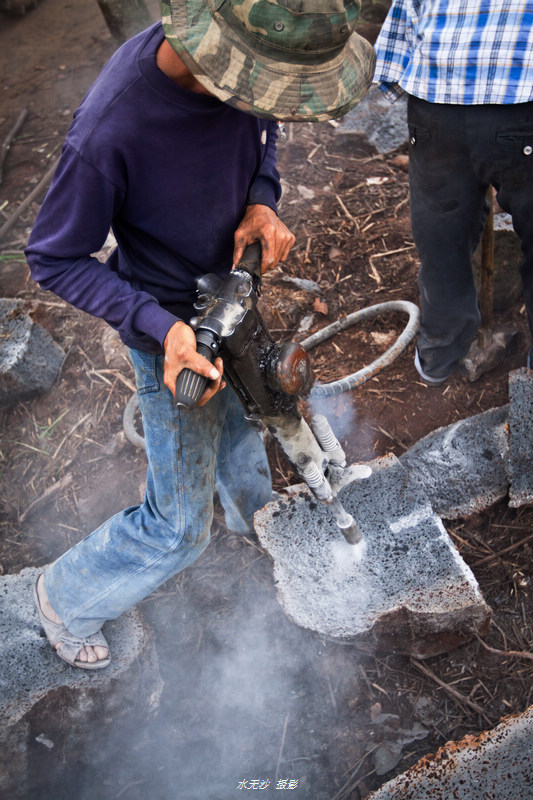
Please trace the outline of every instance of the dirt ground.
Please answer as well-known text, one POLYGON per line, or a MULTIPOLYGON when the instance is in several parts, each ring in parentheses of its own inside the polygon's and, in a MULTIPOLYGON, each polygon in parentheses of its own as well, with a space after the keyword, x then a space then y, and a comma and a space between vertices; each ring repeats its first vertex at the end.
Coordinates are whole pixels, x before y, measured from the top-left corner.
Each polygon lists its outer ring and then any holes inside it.
MULTIPOLYGON (((420 663, 394 654, 361 654, 354 648, 321 641, 287 622, 276 602, 270 560, 257 543, 229 535, 217 512, 211 545, 196 565, 166 585, 142 606, 153 628, 165 686, 202 664, 197 683, 180 697, 165 690, 161 716, 140 728, 113 768, 100 765, 101 797, 216 799, 232 796, 240 780, 288 778, 304 800, 357 800, 447 741, 495 726, 504 715, 525 710, 532 703, 532 658, 508 655, 509 651, 529 652, 533 649, 531 582, 532 509, 511 510, 504 501, 481 514, 445 524, 457 547, 473 571, 495 616, 489 635, 452 653, 420 663), (215 703, 216 668, 225 652, 234 670, 242 668, 253 685, 240 712, 239 739, 230 756, 220 742, 228 738, 236 690, 229 678, 231 702, 215 703), (423 722, 428 734, 403 748, 397 764, 379 775, 373 755, 380 741, 394 742, 394 732, 379 722, 381 712, 395 715, 403 730, 423 722), (146 788, 147 741, 165 735, 174 756, 159 757, 160 784, 146 788), (257 662, 239 657, 242 640, 268 654, 257 662), (288 681, 279 686, 280 671, 288 681)), ((134 388, 132 370, 123 351, 104 325, 38 289, 29 277, 22 252, 44 191, 39 191, 0 240, 0 296, 23 298, 34 319, 46 328, 67 354, 60 377, 48 394, 0 411, 1 449, 0 568, 5 574, 51 561, 115 512, 140 500, 146 465, 144 453, 125 440, 121 416, 134 388)), ((285 185, 280 215, 297 236, 288 264, 267 275, 261 307, 271 331, 281 340, 300 339, 351 312, 387 300, 417 301, 417 257, 411 236, 405 150, 382 157, 361 136, 324 124, 287 125, 287 141, 279 143, 279 168, 285 185), (317 294, 284 279, 288 276, 317 282, 317 294)), ((0 15, 0 146, 25 108, 29 114, 4 157, 0 193, 0 228, 16 214, 57 158, 73 111, 115 46, 96 4, 46 0, 20 19, 0 15)), ((359 388, 330 401, 326 412, 351 461, 367 461, 390 452, 400 455, 431 430, 508 402, 508 371, 524 365, 529 342, 521 297, 495 317, 518 328, 517 351, 503 364, 473 384, 456 375, 444 386, 427 387, 413 368, 413 344, 384 371, 359 388)), ((325 383, 353 372, 376 358, 400 332, 406 320, 399 315, 349 330, 311 352, 316 378, 325 383)), ((82 798, 96 779, 92 764, 65 766, 65 787, 50 789, 50 797, 73 791, 82 798)), ((275 488, 281 489, 295 478, 275 446, 268 447, 275 488)), ((362 31, 372 40, 380 24, 368 14, 362 31)), ((158 3, 149 3, 155 20, 158 3)))

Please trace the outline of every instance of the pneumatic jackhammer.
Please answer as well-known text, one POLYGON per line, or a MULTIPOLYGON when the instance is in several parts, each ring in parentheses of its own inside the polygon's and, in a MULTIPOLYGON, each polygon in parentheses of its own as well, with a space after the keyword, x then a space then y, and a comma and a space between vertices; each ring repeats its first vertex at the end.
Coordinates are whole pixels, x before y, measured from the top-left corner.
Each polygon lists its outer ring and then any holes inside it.
MULTIPOLYGON (((281 344, 274 342, 257 308, 261 285, 261 248, 257 242, 247 248, 239 264, 224 278, 212 273, 202 276, 197 284, 198 297, 194 307, 198 314, 189 321, 196 335, 197 351, 211 362, 220 354, 223 361, 225 377, 244 407, 247 419, 258 427, 264 426, 275 438, 286 456, 317 499, 329 506, 344 537, 351 544, 357 544, 363 537, 352 516, 345 511, 336 495, 341 488, 356 479, 367 477, 371 470, 367 466, 357 465, 347 466, 345 454, 324 415, 314 415, 309 426, 298 409, 298 399, 309 396, 314 382, 308 355, 301 345, 292 342, 281 344)), ((208 379, 185 368, 178 376, 175 399, 179 408, 192 409, 205 391, 208 379)))

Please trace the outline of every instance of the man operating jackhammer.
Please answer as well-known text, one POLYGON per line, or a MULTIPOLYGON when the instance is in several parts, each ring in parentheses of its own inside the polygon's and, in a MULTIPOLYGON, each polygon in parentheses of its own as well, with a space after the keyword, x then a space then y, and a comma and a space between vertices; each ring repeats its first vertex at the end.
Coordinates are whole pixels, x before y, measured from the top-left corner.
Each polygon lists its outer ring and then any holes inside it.
POLYGON ((275 153, 278 120, 315 121, 342 116, 362 98, 371 80, 374 58, 372 48, 354 32, 360 0, 312 0, 254 1, 171 0, 162 4, 162 20, 123 45, 110 60, 74 115, 53 182, 36 220, 26 253, 34 279, 73 305, 108 322, 127 344, 135 371, 148 460, 145 502, 121 511, 53 563, 37 580, 35 597, 44 631, 60 658, 77 667, 94 670, 110 664, 109 647, 100 629, 106 620, 116 618, 196 559, 209 542, 215 489, 223 505, 227 529, 243 534, 252 530, 254 512, 272 498, 270 472, 261 439, 245 419, 242 408, 229 388, 223 392, 222 361, 210 362, 197 353, 191 321, 197 278, 208 272, 226 276, 251 242, 261 242, 263 272, 285 260, 295 238, 276 215, 280 189, 275 153), (195 409, 181 411, 173 398, 178 374, 187 367, 211 380, 195 409), (90 255, 100 249, 111 227, 119 245, 104 265, 90 255))

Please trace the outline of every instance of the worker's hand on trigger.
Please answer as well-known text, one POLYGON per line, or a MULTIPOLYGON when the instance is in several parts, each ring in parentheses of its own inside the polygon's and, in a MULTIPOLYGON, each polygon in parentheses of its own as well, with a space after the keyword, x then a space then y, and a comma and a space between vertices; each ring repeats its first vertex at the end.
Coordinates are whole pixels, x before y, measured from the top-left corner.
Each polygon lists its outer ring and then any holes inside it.
POLYGON ((196 351, 196 337, 191 327, 182 321, 178 321, 170 329, 164 341, 165 360, 164 365, 164 382, 175 397, 176 382, 179 374, 183 369, 187 368, 209 379, 209 383, 204 393, 196 405, 203 406, 220 390, 224 388, 225 383, 222 379, 223 367, 222 359, 217 357, 213 365, 196 351))
POLYGON ((244 216, 235 233, 234 242, 233 266, 237 265, 241 259, 247 246, 257 241, 261 243, 262 251, 261 272, 263 273, 275 267, 280 262, 285 261, 295 240, 294 236, 273 210, 265 205, 256 204, 248 206, 244 216))

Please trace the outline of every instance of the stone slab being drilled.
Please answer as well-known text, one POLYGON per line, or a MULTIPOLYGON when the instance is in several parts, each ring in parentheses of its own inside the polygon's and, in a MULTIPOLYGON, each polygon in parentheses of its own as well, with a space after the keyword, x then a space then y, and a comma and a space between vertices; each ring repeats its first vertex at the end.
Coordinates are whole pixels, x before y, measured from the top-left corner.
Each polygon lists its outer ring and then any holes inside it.
POLYGON ((2 666, 0 677, 0 796, 25 799, 36 786, 42 789, 48 779, 51 783, 59 781, 65 758, 98 759, 98 736, 94 736, 94 724, 102 732, 112 718, 145 715, 157 709, 162 685, 154 649, 147 631, 136 611, 131 611, 103 627, 112 653, 112 663, 104 670, 88 671, 73 667, 58 658, 44 636, 33 601, 33 586, 41 569, 27 568, 18 574, 0 576, 0 659, 2 666))
POLYGON ((12 405, 37 393, 49 390, 57 377, 65 357, 65 353, 42 327, 33 321, 26 311, 26 306, 23 301, 7 298, 0 298, 0 335, 2 343, 0 350, 0 405, 12 405))
POLYGON ((410 481, 409 473, 393 455, 370 463, 373 471, 369 478, 351 483, 338 494, 346 510, 353 515, 363 534, 364 545, 350 545, 344 540, 328 508, 304 490, 288 499, 270 503, 255 514, 255 526, 261 543, 273 558, 275 579, 281 605, 293 621, 326 637, 356 644, 361 648, 391 650, 424 658, 449 650, 472 638, 489 623, 491 612, 483 599, 473 574, 460 557, 442 523, 422 489, 410 481))
POLYGON ((509 467, 510 486, 509 491, 509 506, 516 507, 533 504, 533 370, 525 368, 511 372, 509 376, 509 438, 510 444, 509 467))
POLYGON ((533 796, 533 758, 531 744, 533 740, 533 706, 523 713, 505 718, 495 729, 476 736, 468 736, 457 742, 449 742, 434 754, 423 758, 407 771, 387 783, 369 796, 369 800, 445 800, 493 800, 531 800, 533 796))
POLYGON ((483 510, 506 496, 508 491, 508 469, 509 449, 508 422, 509 406, 505 405, 437 429, 424 437, 400 457, 400 461, 409 472, 413 483, 423 489, 429 498, 433 509, 439 516, 449 520, 470 515, 483 510))

